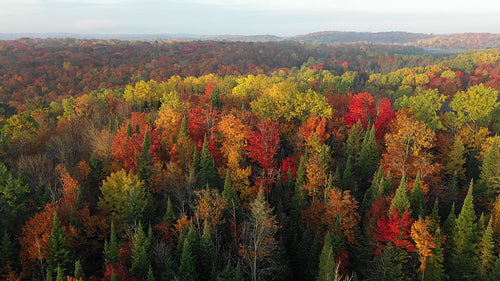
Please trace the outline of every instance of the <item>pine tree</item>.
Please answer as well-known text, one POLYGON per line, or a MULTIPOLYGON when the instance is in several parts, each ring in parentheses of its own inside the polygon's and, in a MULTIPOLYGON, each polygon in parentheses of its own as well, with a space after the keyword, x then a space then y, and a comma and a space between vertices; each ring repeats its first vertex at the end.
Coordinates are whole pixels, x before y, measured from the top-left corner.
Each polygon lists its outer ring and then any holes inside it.
POLYGON ((450 210, 449 216, 447 218, 445 222, 445 229, 447 234, 450 235, 452 234, 455 228, 456 224, 456 214, 455 207, 455 203, 454 201, 450 210))
POLYGON ((208 184, 212 188, 218 188, 217 179, 217 172, 214 161, 213 157, 209 149, 208 144, 206 136, 203 143, 201 154, 200 165, 200 170, 198 176, 198 187, 204 187, 208 184))
POLYGON ((78 259, 75 263, 75 265, 74 274, 73 274, 76 279, 80 279, 85 280, 85 276, 81 265, 81 261, 79 260, 78 259))
POLYGON ((493 239, 492 219, 490 219, 487 227, 482 236, 478 246, 479 266, 478 270, 478 274, 482 280, 487 280, 495 261, 495 257, 494 252, 495 247, 493 239))
POLYGON ((134 238, 133 245, 131 252, 131 257, 132 261, 131 268, 131 272, 137 276, 141 277, 145 277, 147 273, 150 262, 149 251, 150 251, 151 243, 150 237, 147 237, 142 228, 141 223, 138 223, 137 230, 134 238))
POLYGON ((356 193, 356 189, 357 189, 355 182, 353 181, 351 159, 353 158, 349 155, 348 159, 347 160, 346 166, 342 177, 341 186, 343 190, 347 190, 349 189, 353 191, 353 193, 356 193))
POLYGON ((133 135, 132 127, 130 121, 130 119, 127 123, 126 132, 128 137, 132 137, 133 135))
POLYGON ((185 281, 193 281, 198 280, 195 261, 192 255, 192 252, 190 243, 189 239, 185 239, 184 242, 181 258, 180 263, 178 275, 179 275, 180 280, 185 281))
POLYGON ((474 222, 476 219, 473 202, 473 184, 471 180, 471 183, 460 213, 456 221, 456 225, 451 236, 451 255, 450 259, 451 265, 450 271, 451 277, 455 280, 475 280, 477 267, 476 244, 476 234, 475 236, 476 225, 474 222))
POLYGON ((425 273, 424 280, 432 281, 436 281, 447 280, 448 276, 445 274, 443 249, 441 242, 441 231, 439 227, 438 227, 435 232, 434 236, 434 240, 436 247, 432 249, 432 254, 427 260, 427 264, 425 273))
POLYGON ((410 209, 410 202, 408 197, 405 179, 404 174, 397 190, 391 203, 390 210, 390 214, 393 215, 393 209, 397 210, 399 214, 403 214, 406 211, 410 209))
POLYGON ((55 281, 64 281, 65 277, 64 279, 64 275, 63 271, 59 265, 56 270, 56 272, 57 272, 55 281))
POLYGON ((226 173, 226 175, 224 183, 224 190, 223 188, 222 196, 227 203, 231 208, 236 208, 237 204, 237 195, 232 186, 231 178, 229 168, 226 173))
POLYGON ((424 196, 421 186, 420 179, 420 173, 418 172, 415 180, 413 186, 409 200, 410 200, 411 206, 412 214, 414 218, 418 218, 420 216, 424 217, 425 213, 424 196))
POLYGON ((305 193, 303 187, 306 177, 306 170, 305 165, 307 162, 307 155, 303 155, 300 160, 300 163, 296 175, 296 180, 294 194, 292 198, 292 215, 296 218, 300 218, 301 211, 305 209, 306 205, 305 193))
POLYGON ((214 262, 214 247, 210 230, 210 225, 209 227, 207 219, 204 223, 204 227, 200 245, 200 266, 199 270, 200 276, 200 280, 212 280, 215 273, 214 262))
POLYGON ((14 246, 11 240, 10 236, 6 230, 4 230, 4 233, 2 237, 0 251, 0 269, 5 267, 9 262, 12 264, 13 258, 15 253, 14 246))
POLYGON ((108 243, 106 240, 104 248, 104 253, 105 263, 110 264, 114 264, 118 262, 119 260, 119 245, 114 224, 112 221, 111 226, 110 239, 108 243))
POLYGON ((192 166, 192 169, 196 176, 197 176, 200 168, 200 158, 198 154, 198 150, 195 146, 193 154, 192 166))
POLYGON ((236 269, 235 267, 234 280, 235 281, 244 281, 243 271, 242 273, 240 265, 238 262, 236 269))
POLYGON ((495 136, 488 152, 483 160, 478 184, 477 185, 477 192, 478 196, 488 198, 495 198, 499 194, 500 190, 500 154, 499 149, 497 143, 497 137, 495 136))
POLYGON ((170 197, 168 197, 167 202, 167 209, 165 214, 163 218, 164 221, 171 223, 175 223, 177 219, 173 210, 172 203, 170 197))
POLYGON ((366 131, 361 147, 361 151, 359 156, 359 160, 356 165, 356 170, 359 176, 359 180, 361 191, 365 191, 370 185, 369 184, 371 181, 372 177, 377 170, 377 166, 380 160, 380 156, 378 152, 377 145, 375 139, 375 129, 372 125, 371 129, 366 131))
POLYGON ((498 257, 497 255, 495 262, 491 271, 489 274, 489 280, 492 281, 496 281, 500 280, 500 254, 498 257))
POLYGON ((149 267, 146 280, 149 281, 155 281, 155 279, 151 265, 149 265, 149 267))
POLYGON ((231 264, 230 260, 228 260, 226 265, 223 270, 224 271, 219 272, 219 273, 216 280, 219 281, 233 281, 234 279, 234 270, 231 264))
POLYGON ((71 250, 67 242, 66 235, 63 230, 56 212, 54 212, 53 221, 53 227, 51 235, 49 239, 49 245, 47 261, 48 266, 50 273, 55 273, 59 266, 62 273, 67 272, 72 261, 72 257, 71 250))
POLYGON ((325 281, 336 280, 336 274, 335 270, 336 266, 334 259, 334 253, 332 245, 333 241, 332 236, 329 232, 325 237, 325 241, 320 255, 319 262, 318 277, 317 275, 316 281, 325 281))
POLYGON ((376 271, 377 276, 376 280, 395 281, 401 281, 406 280, 404 276, 403 269, 403 264, 401 260, 400 255, 397 248, 393 247, 392 243, 389 242, 378 258, 377 267, 377 273, 376 271))

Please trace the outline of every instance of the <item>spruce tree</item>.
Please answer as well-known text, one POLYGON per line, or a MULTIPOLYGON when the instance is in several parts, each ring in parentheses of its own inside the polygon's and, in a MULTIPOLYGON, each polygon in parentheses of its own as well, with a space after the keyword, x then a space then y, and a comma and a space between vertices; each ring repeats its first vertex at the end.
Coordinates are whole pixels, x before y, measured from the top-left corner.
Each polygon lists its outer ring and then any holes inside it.
POLYGON ((495 198, 500 191, 500 183, 498 179, 500 178, 500 161, 498 161, 500 154, 499 149, 497 143, 497 137, 495 136, 488 152, 483 160, 480 171, 479 181, 477 185, 477 194, 482 197, 489 198, 495 198))
POLYGON ((110 238, 109 242, 105 240, 104 253, 105 263, 113 265, 119 261, 119 248, 120 248, 116 234, 114 223, 112 221, 111 226, 110 238))
POLYGON ((410 202, 408 197, 404 174, 403 176, 400 183, 398 188, 391 203, 390 210, 390 214, 394 216, 393 210, 397 210, 398 213, 401 214, 410 209, 410 202))
POLYGON ((127 122, 126 131, 128 137, 132 137, 133 135, 132 127, 130 121, 130 120, 127 122))
POLYGON ((244 281, 243 271, 242 273, 240 265, 238 262, 236 269, 235 267, 234 276, 234 281, 244 281))
POLYGON ((217 172, 214 161, 213 157, 209 149, 207 138, 205 137, 203 144, 201 153, 200 166, 200 170, 198 176, 198 187, 204 187, 208 184, 212 188, 218 188, 217 179, 217 172))
POLYGON ((432 249, 432 255, 427 258, 427 263, 426 270, 424 276, 424 280, 432 281, 436 281, 447 280, 448 277, 445 272, 444 265, 444 261, 443 248, 441 242, 441 229, 438 227, 435 232, 434 236, 434 240, 436 247, 432 249))
POLYGON ((79 260, 78 259, 75 263, 75 265, 74 274, 73 274, 76 279, 80 279, 85 280, 85 276, 81 265, 81 261, 79 260))
POLYGON ((489 274, 489 280, 492 281, 496 281, 500 280, 500 255, 498 256, 497 256, 494 264, 492 269, 489 274))
POLYGON ((205 220, 204 225, 203 233, 201 238, 200 247, 200 257, 199 261, 200 265, 199 270, 200 276, 200 280, 212 280, 214 276, 215 271, 214 264, 214 247, 210 230, 210 227, 207 220, 205 220))
POLYGON ((233 281, 234 279, 234 270, 231 264, 230 260, 228 260, 226 265, 222 271, 220 272, 219 273, 216 280, 219 281, 233 281))
POLYGON ((348 190, 348 189, 352 190, 354 194, 356 193, 357 189, 355 182, 353 180, 352 171, 352 167, 351 160, 352 162, 352 158, 349 154, 346 164, 346 166, 343 173, 341 184, 341 188, 344 190, 348 190))
POLYGON ((232 186, 231 178, 229 168, 226 173, 226 175, 224 183, 224 190, 223 188, 222 196, 227 203, 230 207, 231 208, 236 208, 237 206, 237 195, 232 186))
POLYGON ((65 281, 66 278, 63 276, 65 275, 63 271, 59 265, 56 269, 56 277, 55 281, 65 281))
POLYGON ((445 229, 447 234, 451 236, 455 228, 456 224, 456 215, 455 206, 455 202, 453 202, 451 207, 450 212, 445 222, 445 229))
POLYGON ((336 266, 334 259, 334 251, 332 246, 333 242, 332 236, 329 232, 325 237, 325 241, 320 255, 319 262, 319 267, 317 276, 316 281, 325 281, 336 280, 336 274, 335 270, 336 266))
POLYGON ((148 181, 151 176, 151 157, 149 153, 149 150, 151 146, 151 142, 149 132, 146 128, 142 145, 142 152, 136 157, 137 167, 137 172, 139 176, 140 179, 146 182, 148 181))
POLYGON ((478 273, 479 277, 483 280, 487 280, 495 261, 495 257, 494 252, 495 247, 493 237, 492 219, 490 218, 488 225, 481 238, 478 247, 479 264, 478 273))
POLYGON ((424 217, 425 213, 424 196, 420 181, 420 173, 418 172, 414 182, 410 197, 411 208, 413 217, 417 219, 420 216, 424 217))
POLYGON ((358 174, 361 191, 365 191, 370 185, 372 177, 377 170, 377 166, 379 162, 380 157, 379 155, 375 138, 375 129, 372 125, 371 129, 366 131, 362 144, 361 151, 360 150, 359 160, 356 165, 356 170, 358 174))
POLYGON ((195 261, 192 254, 192 251, 189 239, 185 239, 184 242, 181 258, 180 263, 178 275, 179 275, 180 280, 185 281, 193 281, 198 280, 195 261))
POLYGON ((472 180, 460 213, 456 221, 456 224, 451 237, 451 242, 450 273, 453 280, 471 280, 475 279, 477 271, 476 240, 477 240, 475 232, 477 227, 474 222, 476 219, 473 202, 473 184, 472 180))
POLYGON ((4 230, 4 233, 2 237, 0 251, 0 269, 4 268, 9 262, 12 264, 14 255, 15 253, 14 246, 8 233, 7 230, 4 230))
POLYGON ((292 214, 295 218, 299 218, 301 214, 301 211, 305 209, 306 205, 305 193, 303 187, 306 177, 306 172, 305 165, 307 162, 307 155, 303 155, 300 160, 299 166, 296 173, 296 180, 294 194, 292 198, 292 214))
POLYGON ((170 197, 168 197, 167 202, 167 209, 165 215, 163 216, 163 220, 170 223, 175 223, 177 219, 173 210, 172 203, 170 197))
POLYGON ((62 273, 68 272, 69 267, 72 263, 72 258, 71 249, 67 243, 66 235, 63 230, 56 212, 54 212, 53 221, 53 227, 51 235, 49 239, 49 244, 47 261, 49 272, 56 273, 58 266, 62 273))
POLYGON ((149 236, 148 238, 143 230, 141 223, 138 223, 137 230, 134 238, 133 245, 131 252, 131 257, 132 261, 131 266, 131 272, 136 276, 144 278, 146 276, 150 262, 149 251, 150 253, 151 241, 149 236))
POLYGON ((151 265, 149 265, 149 267, 146 280, 149 281, 155 281, 155 277, 153 273, 153 271, 151 265))

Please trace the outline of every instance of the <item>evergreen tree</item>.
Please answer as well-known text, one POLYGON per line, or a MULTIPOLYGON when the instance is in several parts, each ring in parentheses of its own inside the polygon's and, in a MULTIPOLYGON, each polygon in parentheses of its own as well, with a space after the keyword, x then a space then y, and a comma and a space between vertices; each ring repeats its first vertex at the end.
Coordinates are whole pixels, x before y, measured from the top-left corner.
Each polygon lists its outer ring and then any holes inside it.
POLYGON ((302 155, 300 161, 299 166, 296 173, 296 177, 295 190, 294 194, 292 198, 292 215, 296 218, 300 218, 301 211, 305 209, 306 205, 305 193, 303 187, 306 177, 306 172, 305 165, 307 162, 307 155, 302 155))
POLYGON ((379 155, 375 138, 375 129, 372 125, 371 129, 366 131, 362 144, 358 163, 357 161, 356 170, 358 174, 361 191, 365 191, 370 185, 372 177, 377 170, 377 166, 379 162, 380 157, 379 155))
POLYGON ((149 265, 149 267, 146 280, 149 281, 155 281, 155 279, 151 265, 149 265))
POLYGON ((384 250, 383 250, 378 258, 377 264, 377 269, 376 273, 377 277, 376 280, 393 281, 401 281, 405 280, 403 269, 403 265, 397 248, 393 247, 392 243, 390 241, 384 250))
POLYGON ((161 280, 174 280, 174 276, 176 272, 176 265, 175 260, 171 257, 173 256, 167 256, 164 262, 164 270, 162 273, 161 278, 162 276, 161 280))
POLYGON ((483 280, 487 280, 495 261, 494 249, 495 247, 493 237, 492 219, 490 219, 487 227, 482 236, 478 246, 479 265, 478 272, 479 277, 483 280))
POLYGON ((242 270, 241 272, 240 264, 238 263, 236 268, 235 269, 234 277, 234 281, 244 281, 244 278, 242 270))
POLYGON ((131 250, 131 257, 132 261, 131 266, 131 272, 135 275, 139 277, 143 277, 147 276, 148 268, 150 264, 150 260, 149 253, 151 245, 150 237, 147 237, 142 228, 141 222, 139 224, 133 242, 133 246, 131 250))
POLYGON ((334 251, 332 245, 333 241, 331 233, 327 233, 321 254, 319 259, 319 263, 318 276, 315 281, 325 281, 336 280, 336 274, 335 270, 336 266, 334 259, 334 251))
POLYGON ((206 136, 203 143, 201 154, 200 165, 200 170, 198 174, 198 187, 204 187, 208 184, 212 188, 218 188, 217 179, 217 172, 212 154, 211 154, 206 136))
POLYGON ((200 276, 200 280, 213 280, 215 272, 214 263, 214 247, 210 230, 210 227, 207 220, 205 220, 204 225, 203 233, 201 238, 200 249, 200 266, 199 270, 200 276))
POLYGON ((495 262, 491 271, 489 275, 489 280, 492 281, 496 281, 500 280, 500 254, 498 257, 497 255, 495 262))
POLYGON ((112 221, 111 226, 110 238, 109 242, 105 241, 104 252, 105 263, 110 264, 114 264, 118 262, 119 260, 119 248, 120 248, 116 234, 114 223, 112 221))
POLYGON ((456 224, 451 237, 451 242, 450 273, 453 280, 475 280, 477 267, 476 244, 476 236, 475 231, 477 226, 474 222, 476 219, 473 202, 473 184, 471 180, 471 183, 460 213, 456 221, 456 224))
POLYGON ((224 190, 223 188, 222 196, 227 203, 231 208, 236 208, 237 204, 237 195, 232 186, 231 178, 229 168, 226 173, 226 175, 224 183, 224 190))
POLYGON ((219 272, 219 273, 216 280, 219 281, 233 281, 234 279, 234 269, 231 264, 230 260, 228 260, 226 265, 223 270, 224 271, 219 272))
POLYGON ((424 280, 432 281, 436 281, 447 280, 448 276, 445 274, 443 249, 441 241, 441 229, 438 227, 435 232, 434 236, 434 240, 436 247, 432 249, 432 255, 427 258, 427 263, 426 270, 424 276, 424 280))
POLYGON ((59 265, 56 270, 56 272, 57 272, 55 281, 65 281, 64 275, 63 271, 59 265))
POLYGON ((180 280, 185 281, 193 281, 198 280, 195 261, 192 255, 192 252, 190 243, 189 239, 185 239, 184 242, 183 249, 180 262, 179 271, 178 273, 180 280))
POLYGON ((445 222, 445 227, 446 233, 450 235, 453 233, 456 223, 456 214, 455 207, 455 203, 454 201, 450 210, 449 216, 447 218, 445 222))
POLYGON ((351 160, 352 158, 349 154, 347 161, 345 169, 343 175, 341 183, 341 188, 344 190, 348 190, 348 189, 352 190, 354 194, 356 194, 357 188, 355 182, 353 181, 351 160))
POLYGON ((480 175, 478 184, 477 185, 477 192, 478 196, 488 198, 495 198, 499 194, 500 190, 500 154, 499 149, 497 143, 497 137, 495 136, 488 152, 482 162, 480 175))
POLYGON ((81 261, 79 260, 78 259, 75 263, 75 265, 74 274, 73 274, 76 279, 80 279, 85 280, 85 276, 81 265, 81 261))
POLYGON ((416 178, 414 182, 412 191, 411 191, 410 199, 412 214, 414 218, 418 218, 420 216, 424 217, 425 213, 424 196, 420 181, 420 174, 418 171, 416 178))
POLYGON ((47 262, 50 273, 56 273, 58 266, 63 274, 68 271, 69 267, 72 262, 72 257, 71 250, 67 242, 66 235, 63 230, 56 212, 54 212, 53 221, 53 227, 51 235, 49 239, 49 244, 47 262))
POLYGON ((343 151, 347 154, 345 156, 347 159, 350 155, 352 157, 354 162, 357 162, 359 156, 362 149, 363 135, 364 137, 363 127, 360 121, 357 122, 357 123, 352 126, 349 130, 343 151))
POLYGON ((163 218, 164 221, 171 223, 175 223, 177 219, 173 210, 172 203, 170 197, 168 197, 167 202, 167 209, 165 214, 163 218))
POLYGON ((403 176, 394 196, 394 197, 391 203, 390 210, 390 214, 393 215, 393 209, 397 210, 399 214, 402 214, 409 209, 410 209, 410 202, 408 197, 404 174, 403 176))
POLYGON ((133 135, 132 127, 130 121, 130 119, 127 123, 126 132, 128 137, 132 137, 133 135))
POLYGON ((0 255, 0 269, 4 268, 9 262, 12 264, 15 252, 13 243, 12 242, 10 236, 6 230, 4 230, 4 234, 3 234, 1 242, 0 255))
POLYGON ((439 214, 439 200, 437 196, 436 198, 430 216, 435 222, 438 226, 440 224, 441 220, 441 218, 439 214))

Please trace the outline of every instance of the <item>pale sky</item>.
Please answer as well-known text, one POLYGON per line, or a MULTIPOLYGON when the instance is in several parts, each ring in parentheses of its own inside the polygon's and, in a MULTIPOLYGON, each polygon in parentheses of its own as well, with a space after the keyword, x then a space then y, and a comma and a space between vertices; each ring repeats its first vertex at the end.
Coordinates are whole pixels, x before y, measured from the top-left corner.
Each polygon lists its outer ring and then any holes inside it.
POLYGON ((500 0, 417 0, 413 1, 397 0, 231 0, 45 0, 0 0, 0 33, 49 33, 54 32, 116 34, 174 34, 185 33, 199 35, 247 35, 268 34, 280 36, 288 36, 320 31, 359 31, 363 32, 402 31, 441 34, 450 33, 479 32, 500 33, 500 0))

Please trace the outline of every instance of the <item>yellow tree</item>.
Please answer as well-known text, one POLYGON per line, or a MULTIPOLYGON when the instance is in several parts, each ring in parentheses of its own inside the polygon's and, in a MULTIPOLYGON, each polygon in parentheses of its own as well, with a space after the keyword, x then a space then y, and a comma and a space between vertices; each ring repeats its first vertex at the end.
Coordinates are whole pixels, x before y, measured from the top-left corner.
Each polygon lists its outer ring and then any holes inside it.
POLYGON ((420 261, 421 263, 420 270, 422 274, 422 279, 423 281, 426 268, 426 259, 432 255, 432 249, 436 247, 436 245, 434 241, 434 237, 429 232, 426 219, 420 218, 412 224, 411 229, 411 236, 415 243, 418 252, 420 256, 420 261))
POLYGON ((426 123, 417 120, 410 110, 402 109, 397 112, 396 117, 391 125, 390 133, 386 134, 385 138, 386 144, 386 151, 382 156, 382 164, 385 170, 391 172, 397 182, 404 174, 409 178, 415 178, 418 172, 422 179, 434 174, 439 168, 439 164, 433 163, 433 156, 430 150, 434 146, 435 134, 432 130, 427 127, 426 123))

